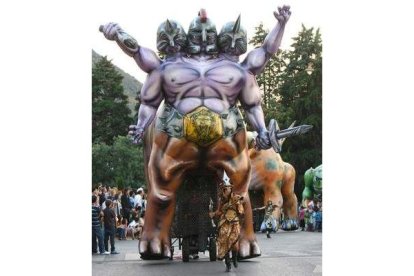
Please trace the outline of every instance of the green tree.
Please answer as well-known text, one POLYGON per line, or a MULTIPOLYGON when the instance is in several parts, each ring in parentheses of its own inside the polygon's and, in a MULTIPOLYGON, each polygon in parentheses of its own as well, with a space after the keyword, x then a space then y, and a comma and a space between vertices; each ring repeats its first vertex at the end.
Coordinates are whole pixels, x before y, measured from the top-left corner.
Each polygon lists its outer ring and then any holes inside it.
POLYGON ((113 138, 119 135, 124 135, 127 133, 129 124, 131 124, 132 120, 130 116, 130 110, 127 105, 127 97, 123 94, 122 77, 116 70, 110 61, 106 57, 102 57, 92 68, 92 142, 104 142, 107 144, 113 144, 113 138))
MULTIPOLYGON (((296 194, 300 199, 303 185, 303 174, 311 166, 315 167, 322 163, 322 48, 319 30, 307 29, 303 26, 297 37, 293 38, 292 50, 280 50, 270 59, 262 73, 256 77, 258 84, 263 92, 263 101, 262 106, 267 125, 272 118, 276 118, 280 127, 286 129, 295 119, 298 124, 310 124, 314 126, 311 132, 301 136, 287 139, 283 146, 282 157, 296 168, 297 175, 295 189, 296 194), (311 66, 313 70, 310 75, 306 72, 311 66)), ((256 47, 261 47, 268 32, 261 23, 256 29, 256 33, 249 43, 256 47)))
POLYGON ((144 164, 143 147, 132 144, 129 138, 125 136, 119 136, 114 139, 113 145, 107 145, 104 143, 97 143, 93 144, 92 153, 93 151, 92 174, 93 183, 97 183, 101 182, 106 185, 116 186, 120 188, 129 187, 137 188, 141 186, 145 185, 144 164))
POLYGON ((114 175, 114 180, 118 186, 125 185, 125 186, 137 188, 145 184, 144 167, 144 159, 143 150, 142 146, 138 146, 131 143, 131 141, 128 137, 124 136, 118 136, 114 141, 112 148, 113 155, 114 175))
POLYGON ((114 179, 112 159, 111 146, 109 146, 104 143, 95 143, 92 147, 92 183, 95 184, 99 183, 112 184, 114 179))
POLYGON ((283 115, 278 117, 281 125, 287 126, 291 121, 295 120, 300 124, 306 124, 313 125, 313 129, 308 133, 304 135, 287 139, 284 145, 283 152, 284 159, 291 163, 296 168, 297 174, 297 180, 295 189, 299 196, 303 187, 303 175, 306 170, 312 166, 314 168, 322 163, 322 43, 319 28, 315 32, 313 28, 308 29, 302 25, 302 29, 299 33, 297 37, 293 38, 294 43, 292 44, 293 50, 287 51, 283 54, 283 58, 286 62, 286 67, 280 76, 279 97, 278 103, 283 107, 282 111, 283 115))

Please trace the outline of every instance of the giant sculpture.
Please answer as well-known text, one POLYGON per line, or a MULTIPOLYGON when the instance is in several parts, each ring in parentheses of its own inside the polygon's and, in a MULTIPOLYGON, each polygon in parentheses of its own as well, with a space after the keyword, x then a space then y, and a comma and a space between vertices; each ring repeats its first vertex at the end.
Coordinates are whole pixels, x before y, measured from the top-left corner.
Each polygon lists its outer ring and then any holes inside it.
POLYGON ((302 206, 303 206, 307 207, 310 201, 316 201, 321 202, 322 200, 322 164, 315 168, 315 169, 311 167, 305 172, 304 177, 304 188, 302 194, 302 206))
MULTIPOLYGON (((257 134, 253 132, 248 132, 249 156, 251 160, 252 169, 251 180, 249 186, 249 190, 263 190, 263 205, 267 204, 269 200, 278 207, 273 210, 273 216, 276 220, 277 225, 275 229, 279 228, 281 213, 281 207, 283 210, 284 218, 281 224, 281 228, 286 231, 296 230, 298 228, 297 219, 297 198, 294 192, 294 188, 296 173, 295 169, 291 164, 284 162, 280 154, 271 149, 258 151, 253 145, 254 139, 257 134)), ((283 144, 284 140, 279 143, 283 144)))
POLYGON ((142 259, 157 259, 170 257, 169 231, 174 215, 176 191, 189 171, 200 169, 214 171, 219 174, 225 171, 231 180, 234 192, 244 197, 245 218, 242 227, 238 256, 243 259, 260 256, 261 252, 256 240, 252 225, 252 212, 248 192, 251 171, 244 120, 238 107, 238 102, 242 106, 252 127, 257 131, 256 144, 257 149, 268 149, 274 144, 265 125, 259 88, 254 76, 261 72, 269 59, 277 50, 281 41, 285 25, 290 15, 289 6, 284 6, 273 13, 279 22, 267 36, 262 46, 251 51, 242 63, 238 63, 238 56, 244 53, 248 47, 244 29, 240 25, 240 20, 226 24, 218 37, 215 25, 203 9, 191 23, 184 43, 185 32, 177 22, 168 20, 159 27, 157 37, 157 48, 168 55, 162 61, 150 50, 141 46, 115 23, 109 23, 101 28, 106 38, 116 41, 124 52, 134 58, 140 68, 149 74, 141 90, 141 104, 138 114, 138 123, 130 128, 135 141, 140 141, 148 127, 154 120, 154 130, 148 166, 149 194, 145 219, 146 223, 139 246, 139 251, 142 259))

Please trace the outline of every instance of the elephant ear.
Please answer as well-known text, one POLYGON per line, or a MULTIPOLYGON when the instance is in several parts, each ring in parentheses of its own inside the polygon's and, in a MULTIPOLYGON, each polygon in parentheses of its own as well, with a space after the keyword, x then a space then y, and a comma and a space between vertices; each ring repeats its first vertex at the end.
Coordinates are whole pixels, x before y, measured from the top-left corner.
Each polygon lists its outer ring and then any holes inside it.
MULTIPOLYGON (((293 128, 296 123, 296 119, 288 128, 289 129, 293 128)), ((280 146, 282 146, 282 145, 286 139, 287 138, 283 138, 278 142, 280 142, 280 146)))

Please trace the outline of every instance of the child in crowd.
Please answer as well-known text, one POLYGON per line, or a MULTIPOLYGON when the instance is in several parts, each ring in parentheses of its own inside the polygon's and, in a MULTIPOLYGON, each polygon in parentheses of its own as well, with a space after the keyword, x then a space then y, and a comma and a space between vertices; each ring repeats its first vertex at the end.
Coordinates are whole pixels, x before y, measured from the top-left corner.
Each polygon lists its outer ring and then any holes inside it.
POLYGON ((315 217, 315 231, 322 232, 322 208, 317 208, 314 213, 315 217))
POLYGON ((117 231, 119 239, 120 240, 126 240, 126 230, 128 226, 128 224, 126 218, 122 218, 122 216, 120 215, 118 216, 117 225, 117 231))
POLYGON ((300 206, 299 217, 299 224, 302 232, 303 231, 305 230, 305 208, 304 206, 300 206))
POLYGON ((313 208, 307 208, 305 214, 306 231, 314 232, 314 221, 313 212, 314 214, 313 208))

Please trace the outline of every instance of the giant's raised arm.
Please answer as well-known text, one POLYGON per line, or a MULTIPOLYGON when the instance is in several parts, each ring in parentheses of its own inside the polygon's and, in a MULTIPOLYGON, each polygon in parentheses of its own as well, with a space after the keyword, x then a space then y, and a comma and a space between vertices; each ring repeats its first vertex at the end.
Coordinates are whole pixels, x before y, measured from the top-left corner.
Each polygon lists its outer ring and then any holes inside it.
POLYGON ((161 85, 161 72, 157 69, 148 74, 147 78, 141 90, 140 99, 141 104, 138 113, 138 119, 137 124, 129 127, 130 131, 129 134, 133 136, 135 143, 138 143, 142 138, 145 131, 155 118, 156 112, 158 108, 164 97, 163 96, 161 85))
POLYGON ((242 63, 242 66, 246 68, 255 75, 257 75, 261 73, 272 55, 276 53, 280 46, 286 24, 291 14, 289 6, 283 6, 282 8, 278 7, 278 12, 274 11, 274 15, 278 21, 277 25, 270 31, 266 37, 262 46, 251 51, 249 53, 245 59, 242 63))
POLYGON ((259 88, 256 80, 253 74, 248 73, 246 79, 246 83, 239 96, 239 100, 243 108, 246 112, 248 120, 256 132, 257 131, 259 133, 266 130, 264 118, 263 111, 261 107, 261 96, 259 88))
POLYGON ((271 147, 269 138, 269 134, 265 125, 264 114, 261 105, 261 96, 259 88, 255 77, 252 73, 248 73, 246 77, 246 83, 239 96, 239 100, 243 107, 246 112, 247 118, 250 123, 254 129, 258 134, 256 138, 256 147, 259 149, 267 149, 271 147))
POLYGON ((136 40, 122 29, 117 23, 110 23, 103 25, 101 25, 99 29, 104 35, 108 40, 115 40, 121 49, 128 55, 134 58, 140 69, 147 73, 148 73, 157 68, 158 68, 161 63, 161 61, 154 51, 144 47, 140 46, 136 40))

